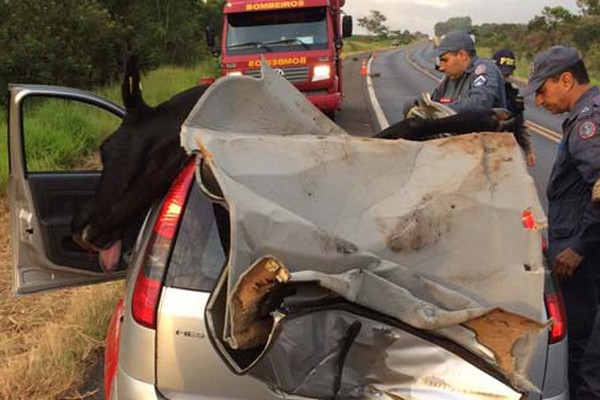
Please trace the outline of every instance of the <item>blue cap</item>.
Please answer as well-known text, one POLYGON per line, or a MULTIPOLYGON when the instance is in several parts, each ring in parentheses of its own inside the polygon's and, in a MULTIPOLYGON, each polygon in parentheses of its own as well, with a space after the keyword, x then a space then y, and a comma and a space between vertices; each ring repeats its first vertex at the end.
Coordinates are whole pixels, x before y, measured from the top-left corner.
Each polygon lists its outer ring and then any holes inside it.
POLYGON ((437 49, 435 50, 436 56, 440 56, 447 52, 457 52, 461 50, 470 51, 474 51, 475 47, 474 43, 470 35, 465 32, 459 31, 454 31, 448 33, 444 35, 437 49))
POLYGON ((537 54, 534 60, 531 74, 528 82, 528 86, 523 90, 522 95, 525 96, 529 95, 540 89, 548 78, 556 76, 560 74, 575 64, 581 61, 582 59, 578 51, 572 48, 560 45, 557 45, 537 54))
POLYGON ((507 49, 502 49, 497 51, 493 54, 492 58, 500 70, 503 75, 509 75, 513 73, 516 67, 516 58, 514 54, 511 50, 507 49))

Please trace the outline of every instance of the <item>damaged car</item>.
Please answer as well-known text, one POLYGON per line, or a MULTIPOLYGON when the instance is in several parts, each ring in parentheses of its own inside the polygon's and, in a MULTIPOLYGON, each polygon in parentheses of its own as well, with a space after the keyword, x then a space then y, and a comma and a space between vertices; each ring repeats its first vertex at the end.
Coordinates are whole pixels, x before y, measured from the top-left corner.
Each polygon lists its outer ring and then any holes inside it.
MULTIPOLYGON (((92 197, 100 176, 100 170, 48 170, 34 159, 40 155, 28 147, 27 135, 40 127, 27 119, 39 117, 37 104, 63 100, 111 117, 115 129, 126 114, 120 106, 88 92, 50 86, 14 85, 10 87, 9 142, 10 160, 9 192, 16 294, 24 294, 127 278, 125 291, 115 310, 108 330, 105 355, 105 395, 111 399, 530 399, 567 399, 565 313, 542 254, 542 232, 546 221, 533 184, 513 136, 500 133, 481 133, 421 142, 352 137, 318 111, 284 79, 265 66, 261 78, 231 76, 219 80, 204 93, 181 127, 181 145, 190 158, 165 194, 123 236, 123 263, 112 273, 103 272, 97 256, 75 244, 69 224, 79 209, 92 197)), ((51 123, 44 134, 52 137, 51 123)))

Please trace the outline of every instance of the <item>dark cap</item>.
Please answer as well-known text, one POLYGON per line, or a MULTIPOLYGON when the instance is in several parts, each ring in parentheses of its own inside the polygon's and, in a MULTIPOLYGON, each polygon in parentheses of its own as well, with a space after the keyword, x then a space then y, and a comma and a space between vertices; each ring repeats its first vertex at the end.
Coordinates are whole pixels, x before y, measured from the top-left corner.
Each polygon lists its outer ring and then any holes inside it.
POLYGON ((457 52, 461 50, 470 51, 475 51, 475 46, 473 41, 469 34, 461 31, 454 31, 448 33, 444 36, 435 52, 438 57, 442 55, 447 52, 457 52))
POLYGON ((500 70, 503 75, 508 75, 512 74, 516 67, 516 58, 514 54, 511 50, 506 49, 502 49, 497 51, 493 54, 492 58, 500 70))
POLYGON ((562 45, 558 45, 549 48, 542 52, 538 53, 534 59, 532 71, 529 78, 528 85, 522 93, 523 97, 529 95, 539 90, 548 78, 558 75, 582 60, 581 56, 577 50, 562 45))

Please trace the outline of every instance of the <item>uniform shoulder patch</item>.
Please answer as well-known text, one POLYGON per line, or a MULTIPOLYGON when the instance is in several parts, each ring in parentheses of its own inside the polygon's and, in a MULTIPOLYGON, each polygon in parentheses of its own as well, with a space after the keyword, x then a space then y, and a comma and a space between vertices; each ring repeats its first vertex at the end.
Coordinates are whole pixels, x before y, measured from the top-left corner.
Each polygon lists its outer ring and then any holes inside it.
POLYGON ((481 75, 486 73, 487 71, 487 66, 484 64, 478 64, 474 71, 475 76, 476 75, 481 75))
POLYGON ((579 125, 578 131, 580 138, 585 140, 594 137, 596 134, 598 129, 595 123, 591 121, 586 121, 579 125))
POLYGON ((485 85, 487 81, 486 77, 482 75, 479 75, 473 82, 473 86, 475 87, 479 87, 485 85))

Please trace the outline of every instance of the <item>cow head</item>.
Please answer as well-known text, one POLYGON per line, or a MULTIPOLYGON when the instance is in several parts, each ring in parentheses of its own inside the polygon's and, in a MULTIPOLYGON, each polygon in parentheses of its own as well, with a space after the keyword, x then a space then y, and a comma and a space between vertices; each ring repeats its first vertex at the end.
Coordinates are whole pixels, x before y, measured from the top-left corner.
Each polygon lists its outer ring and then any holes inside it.
POLYGON ((198 86, 183 92, 156 107, 150 107, 143 101, 140 84, 140 74, 135 58, 131 58, 127 61, 125 78, 122 83, 122 96, 126 111, 122 124, 101 144, 101 156, 103 168, 100 180, 93 197, 75 216, 71 224, 73 239, 85 249, 100 252, 100 265, 106 270, 113 270, 118 264, 121 247, 121 241, 127 228, 150 208, 154 202, 165 194, 173 180, 185 164, 188 157, 180 146, 179 133, 181 125, 207 86, 198 86))

